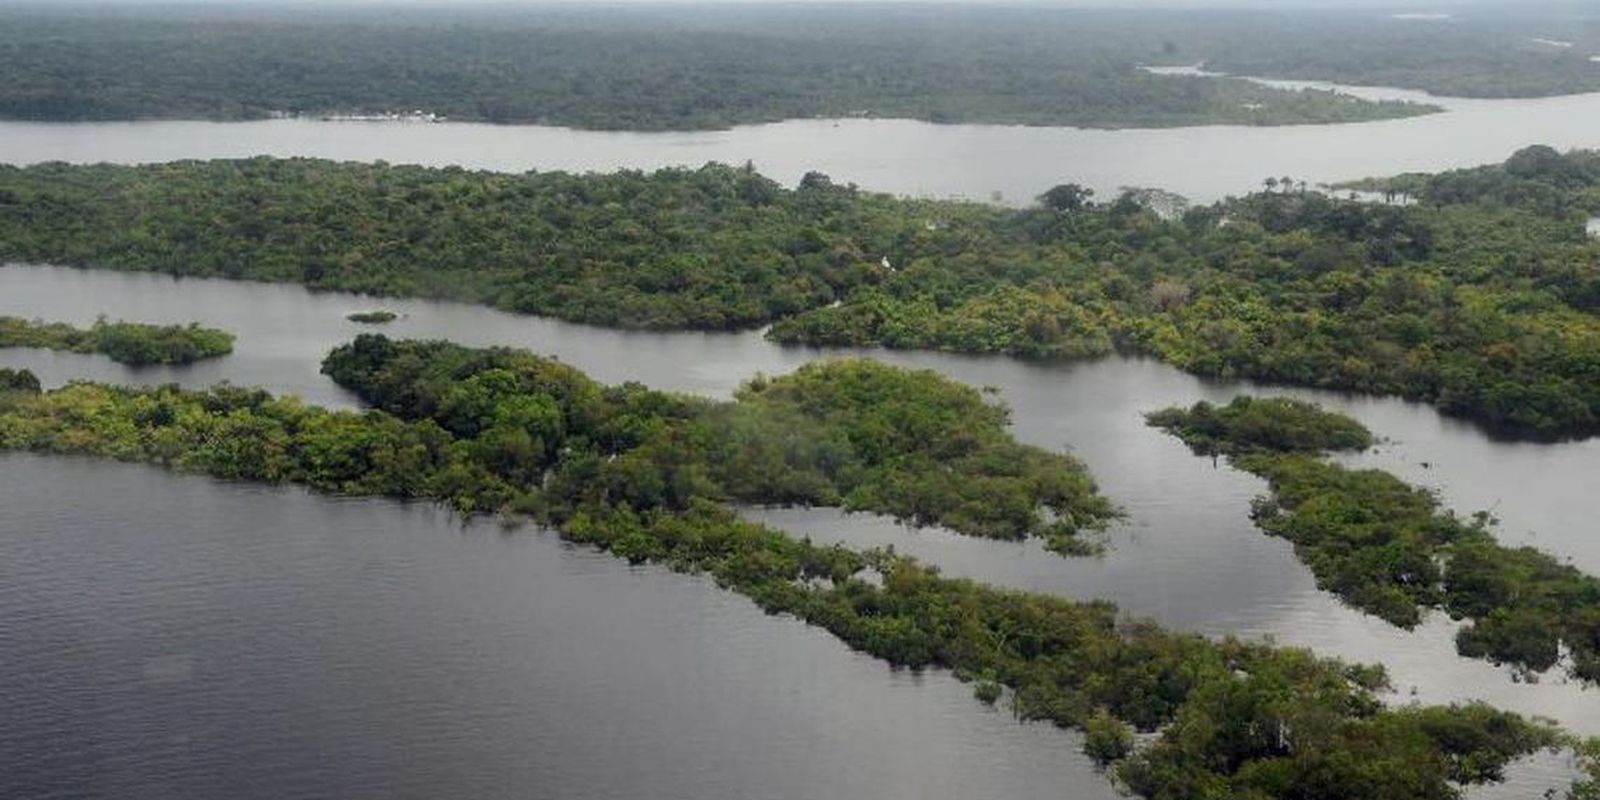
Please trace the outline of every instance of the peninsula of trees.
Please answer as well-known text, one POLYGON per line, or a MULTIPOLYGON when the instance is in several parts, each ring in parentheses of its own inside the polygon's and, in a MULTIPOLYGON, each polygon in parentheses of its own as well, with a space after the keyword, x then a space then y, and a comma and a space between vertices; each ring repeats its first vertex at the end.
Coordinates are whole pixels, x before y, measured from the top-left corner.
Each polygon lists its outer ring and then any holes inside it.
POLYGON ((1357 390, 1419 399, 1515 436, 1589 436, 1600 430, 1600 247, 1585 231, 1585 220, 1600 209, 1600 156, 1533 146, 1495 167, 1397 179, 1387 188, 1415 200, 1407 205, 1356 202, 1309 190, 1291 179, 1272 179, 1268 191, 1171 216, 1178 205, 1154 191, 1134 192, 1100 201, 1071 184, 1054 188, 1032 209, 1006 209, 971 203, 906 199, 862 192, 812 172, 791 190, 748 169, 724 166, 580 176, 558 173, 505 174, 294 159, 192 162, 137 167, 48 165, 0 168, 0 259, 303 283, 311 287, 459 299, 604 325, 728 330, 772 323, 776 342, 928 348, 1047 357, 1084 357, 1117 351, 1147 353, 1198 374, 1357 390))
POLYGON ((100 455, 236 479, 295 482, 329 492, 432 498, 466 509, 528 514, 572 540, 605 549, 621 557, 706 574, 769 611, 794 615, 893 665, 955 669, 993 699, 1003 685, 1019 716, 1087 730, 1085 750, 1132 792, 1148 799, 1193 797, 1432 800, 1457 797, 1459 785, 1497 780, 1510 759, 1567 741, 1556 729, 1481 705, 1384 707, 1382 671, 1315 657, 1302 650, 1179 634, 1121 616, 1113 606, 998 589, 947 577, 894 553, 819 546, 740 519, 724 500, 843 502, 934 520, 975 534, 1037 532, 1038 516, 987 513, 988 503, 1021 502, 1031 510, 1056 504, 1084 522, 1108 513, 1076 468, 1058 463, 1046 476, 1019 460, 976 393, 932 375, 857 361, 812 365, 793 377, 753 380, 731 404, 696 401, 631 385, 605 387, 556 362, 509 350, 475 350, 367 336, 333 353, 324 368, 379 409, 334 413, 244 389, 128 389, 81 383, 43 394, 26 389, 0 394, 0 448, 100 455), (920 507, 920 486, 950 477, 924 474, 933 453, 985 488, 964 496, 977 507, 920 507))
POLYGON ((1226 455, 1234 466, 1266 479, 1272 495, 1256 500, 1251 515, 1262 530, 1290 541, 1322 586, 1353 606, 1404 628, 1415 626, 1426 609, 1441 609, 1453 618, 1471 620, 1457 635, 1458 650, 1464 655, 1513 665, 1531 672, 1543 672, 1564 661, 1569 674, 1588 683, 1600 682, 1600 580, 1531 547, 1504 547, 1492 536, 1485 513, 1466 520, 1440 508, 1436 497, 1381 470, 1353 470, 1324 459, 1324 453, 1366 449, 1374 440, 1357 421, 1296 400, 1238 398, 1221 408, 1202 402, 1188 409, 1168 409, 1150 414, 1149 423, 1177 435, 1200 455, 1226 455))
POLYGON ((82 353, 101 353, 120 363, 137 366, 187 364, 204 359, 223 356, 232 352, 234 336, 226 331, 202 327, 197 324, 161 326, 99 319, 87 330, 64 323, 49 323, 12 317, 0 317, 0 347, 38 347, 82 353))

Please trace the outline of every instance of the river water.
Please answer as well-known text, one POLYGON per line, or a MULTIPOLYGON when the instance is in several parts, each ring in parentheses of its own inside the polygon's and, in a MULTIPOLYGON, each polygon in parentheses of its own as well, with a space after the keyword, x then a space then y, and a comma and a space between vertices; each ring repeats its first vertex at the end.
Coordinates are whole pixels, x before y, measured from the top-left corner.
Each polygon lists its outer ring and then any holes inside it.
POLYGON ((792 183, 812 169, 875 190, 904 194, 1026 203, 1052 185, 1076 181, 1107 197, 1123 186, 1163 187, 1202 202, 1257 189, 1266 176, 1288 176, 1314 184, 1413 171, 1431 171, 1501 161, 1518 148, 1539 142, 1563 149, 1600 146, 1600 94, 1517 100, 1440 99, 1419 92, 1302 82, 1262 81, 1279 86, 1329 88, 1368 98, 1414 100, 1444 107, 1444 113, 1373 123, 1279 127, 1217 126, 1159 129, 1100 130, 986 125, 944 125, 902 120, 800 120, 706 132, 640 133, 583 131, 556 127, 281 120, 235 123, 172 121, 72 124, 0 122, 0 161, 19 165, 48 161, 133 163, 274 155, 480 168, 503 171, 548 170, 605 171, 752 161, 762 173, 792 183))
MULTIPOLYGON (((894 672, 795 622, 772 619, 698 578, 630 567, 531 531, 506 536, 485 522, 467 525, 427 506, 317 498, 295 490, 227 484, 127 465, 15 455, 0 457, 0 685, 2 797, 773 797, 1114 797, 1066 734, 985 709, 947 675, 894 672)), ((523 169, 604 170, 751 160, 764 172, 790 181, 813 168, 878 191, 1023 202, 1055 182, 1078 181, 1107 194, 1122 185, 1161 185, 1202 201, 1250 190, 1267 174, 1316 182, 1492 162, 1529 143, 1600 147, 1600 95, 1517 101, 1466 101, 1360 88, 1365 96, 1431 100, 1448 110, 1425 118, 1343 126, 1097 131, 864 120, 800 121, 706 133, 634 134, 456 124, 146 122, 66 125, 0 122, 0 162, 140 162, 265 154, 523 169)), ((999 388, 1022 440, 1076 453, 1128 515, 1103 559, 1060 559, 1031 544, 999 544, 824 510, 748 509, 750 516, 820 539, 896 546, 965 576, 1077 598, 1110 598, 1132 612, 1204 634, 1259 636, 1390 667, 1401 702, 1482 699, 1600 735, 1600 697, 1548 675, 1536 685, 1514 683, 1506 671, 1455 656, 1445 619, 1408 634, 1344 608, 1316 588, 1287 546, 1258 533, 1245 516, 1260 481, 1191 455, 1176 441, 1142 426, 1143 411, 1261 388, 1197 379, 1150 360, 1119 358, 1064 364, 942 354, 869 351, 872 356, 999 388)), ((203 322, 239 333, 235 355, 183 368, 128 369, 97 356, 0 349, 0 366, 30 367, 50 386, 77 379, 202 386, 227 379, 342 407, 355 401, 316 372, 322 354, 364 329, 343 317, 378 300, 283 286, 15 265, 0 268, 0 314, 89 323, 97 315, 151 322, 203 322)), ((1600 572, 1600 542, 1590 531, 1600 443, 1520 444, 1494 441, 1475 428, 1403 401, 1291 389, 1358 418, 1390 442, 1356 459, 1434 488, 1457 510, 1490 509, 1503 520, 1502 539, 1532 543, 1600 572)), ((385 333, 519 346, 557 356, 597 377, 723 397, 755 372, 780 373, 836 352, 772 346, 756 334, 619 332, 441 302, 382 300, 402 315, 385 333)), ((1551 756, 1517 769, 1512 784, 1482 796, 1526 797, 1560 781, 1566 764, 1551 756)))
POLYGON ((1115 793, 1074 751, 1075 737, 982 706, 948 674, 894 672, 798 621, 768 617, 748 602, 705 581, 624 563, 535 532, 503 533, 488 523, 466 527, 428 505, 320 499, 296 490, 229 484, 88 459, 0 456, 0 702, 6 710, 0 729, 0 796, 22 800, 93 797, 174 800, 322 798, 672 798, 684 800, 1015 797, 1112 799, 1115 793))
MULTIPOLYGON (((611 591, 666 598, 638 602, 698 619, 707 613, 681 607, 679 593, 723 610, 685 644, 667 623, 604 625, 606 637, 635 637, 638 648, 591 689, 612 686, 621 705, 662 701, 655 692, 698 698, 776 692, 772 736, 822 737, 787 714, 854 714, 873 705, 857 694, 892 694, 909 676, 871 669, 843 650, 801 667, 789 648, 818 634, 791 631, 693 579, 627 569, 535 535, 502 538, 474 528, 463 534, 437 512, 379 502, 351 503, 67 459, 12 457, 0 463, 5 495, 0 564, 40 571, 28 583, 75 585, 130 568, 135 586, 67 601, 20 588, 0 598, 0 619, 17 620, 0 642, 37 647, 40 668, 81 647, 120 648, 124 623, 98 619, 76 644, 38 635, 105 606, 179 640, 144 657, 221 666, 241 657, 286 702, 317 704, 286 689, 278 662, 257 663, 246 640, 267 630, 299 668, 381 674, 395 654, 414 647, 402 685, 373 692, 419 692, 404 681, 440 681, 439 692, 483 691, 505 705, 516 748, 560 738, 575 716, 550 712, 543 691, 569 692, 561 667, 524 662, 523 648, 586 651, 596 633, 585 614, 634 614, 598 598, 611 591), (374 596, 353 610, 317 596, 359 594, 353 562, 301 571, 336 546, 357 562, 367 550, 401 549, 403 571, 380 559, 377 576, 395 594, 420 581, 434 588, 402 605, 374 596), (571 564, 580 564, 594 597, 574 604, 525 602, 520 583, 556 583, 571 564), (462 649, 456 660, 435 661, 434 625, 405 623, 413 615, 466 614, 486 613, 488 632, 445 625, 462 649), (254 585, 263 605, 207 605, 247 563, 264 569, 254 585), (704 641, 723 628, 752 651, 729 653, 704 641), (272 610, 304 601, 329 608, 302 621, 272 610), (769 656, 817 682, 782 685, 769 656), (705 654, 700 670, 658 666, 694 652, 705 654), (536 682, 510 689, 498 668, 536 682), (462 673, 462 662, 485 652, 490 660, 462 673), (193 605, 168 605, 168 588, 193 605), (353 639, 329 650, 348 626, 353 639), (237 648, 218 652, 214 634, 237 648)), ((1178 441, 1143 426, 1140 414, 1168 404, 1227 399, 1249 384, 1203 381, 1151 360, 1127 358, 1056 364, 948 354, 862 351, 894 363, 937 370, 968 383, 998 387, 1022 440, 1076 453, 1130 517, 1110 533, 1111 552, 1101 559, 1062 559, 1031 545, 975 541, 936 530, 911 531, 882 518, 823 510, 750 509, 749 515, 798 533, 860 545, 892 544, 957 574, 1077 598, 1106 598, 1172 626, 1213 634, 1259 636, 1390 667, 1401 702, 1481 699, 1600 734, 1600 702, 1554 674, 1535 685, 1516 683, 1505 670, 1454 655, 1449 621, 1437 617, 1411 634, 1345 608, 1317 588, 1285 543, 1260 535, 1245 516, 1259 480, 1190 455, 1178 441)), ((154 322, 201 321, 239 334, 234 355, 185 368, 133 369, 96 356, 27 349, 0 350, 0 365, 30 367, 51 387, 73 379, 202 386, 224 380, 298 394, 318 404, 350 406, 354 401, 316 371, 322 354, 364 329, 343 315, 377 303, 371 298, 276 285, 12 264, 0 269, 0 313, 88 323, 98 314, 154 322)), ((1391 442, 1359 459, 1434 487, 1461 511, 1493 507, 1509 540, 1529 541, 1600 572, 1600 548, 1587 523, 1600 452, 1596 442, 1532 445, 1499 442, 1416 403, 1304 390, 1291 392, 1356 416, 1391 442)), ((556 356, 606 381, 635 380, 659 387, 724 397, 758 370, 777 375, 817 357, 844 352, 773 346, 756 334, 620 332, 436 301, 384 300, 401 318, 380 329, 390 335, 521 346, 556 356)), ((915 741, 924 758, 1016 783, 998 796, 1095 796, 1104 788, 1062 733, 1030 727, 1005 734, 1011 759, 988 763, 994 718, 943 677, 926 676, 913 691, 932 713, 960 719, 924 742, 929 724, 893 724, 856 740, 869 753, 893 730, 915 741), (988 737, 977 752, 961 750, 966 736, 988 737)), ((142 716, 128 724, 174 727, 195 738, 202 708, 241 751, 291 744, 281 768, 302 771, 306 786, 352 788, 311 763, 289 731, 238 727, 222 711, 267 702, 233 684, 182 684, 193 706, 152 709, 137 676, 90 673, 76 677, 142 716)), ((465 758, 481 707, 458 707, 430 694, 436 715, 399 724, 387 703, 369 698, 322 711, 353 737, 360 729, 393 731, 328 761, 340 762, 363 748, 407 747, 404 736, 457 738, 395 779, 425 796, 442 764, 465 758)), ((838 796, 836 785, 761 766, 712 787, 696 781, 714 763, 716 730, 683 735, 706 737, 704 759, 660 796, 838 796)), ((911 781, 874 796, 965 797, 971 787, 922 774, 909 759, 882 779, 911 781)), ((551 781, 552 797, 594 784, 582 765, 564 773, 539 761, 526 768, 551 781)), ((685 711, 641 714, 627 723, 642 737, 671 737, 685 711)), ((857 749, 842 745, 802 760, 845 762, 823 772, 860 777, 857 749)), ((196 752, 159 750, 171 768, 202 781, 196 752)), ((108 745, 148 755, 135 728, 107 731, 108 745)), ((491 749, 467 763, 503 777, 509 753, 491 749)), ((1535 785, 1562 775, 1562 763, 1545 761, 1524 776, 1535 785)), ((739 718, 721 730, 746 745, 739 718)), ((596 715, 614 711, 596 699, 596 715)))

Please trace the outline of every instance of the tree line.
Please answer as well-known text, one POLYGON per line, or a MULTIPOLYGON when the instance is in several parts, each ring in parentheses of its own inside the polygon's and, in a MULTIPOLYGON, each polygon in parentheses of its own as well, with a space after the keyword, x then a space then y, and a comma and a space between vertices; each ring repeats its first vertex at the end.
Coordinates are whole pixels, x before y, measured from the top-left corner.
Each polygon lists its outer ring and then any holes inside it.
POLYGON ((325 13, 316 18, 266 14, 130 13, 90 16, 32 9, 0 15, 0 117, 48 120, 93 120, 165 118, 246 119, 274 116, 423 111, 463 120, 621 130, 710 129, 795 118, 873 116, 956 122, 1113 127, 1212 124, 1332 123, 1411 116, 1435 110, 1421 104, 1367 101, 1323 91, 1289 91, 1229 78, 1161 76, 1142 71, 1139 63, 1166 55, 1159 39, 1089 15, 824 10, 817 13, 691 11, 662 19, 651 11, 459 11, 444 20, 421 13, 325 13))

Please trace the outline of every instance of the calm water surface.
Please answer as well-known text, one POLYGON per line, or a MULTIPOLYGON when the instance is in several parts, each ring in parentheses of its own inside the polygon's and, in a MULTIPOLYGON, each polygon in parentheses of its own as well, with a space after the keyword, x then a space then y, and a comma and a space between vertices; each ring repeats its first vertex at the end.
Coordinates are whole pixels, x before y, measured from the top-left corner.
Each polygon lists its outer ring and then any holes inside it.
POLYGON ((991 797, 1110 800, 1116 795, 1079 755, 1075 736, 984 707, 948 674, 893 671, 795 620, 771 617, 706 580, 639 568, 529 530, 508 534, 489 524, 465 526, 432 506, 311 497, 297 490, 234 484, 87 459, 0 455, 0 749, 0 798, 103 798, 122 800, 486 798, 679 798, 683 800, 991 797))
POLYGON ((1440 99, 1420 92, 1306 82, 1262 81, 1278 86, 1332 88, 1368 98, 1416 100, 1442 106, 1446 112, 1417 118, 1358 124, 1275 127, 1217 126, 1164 129, 1097 130, 985 125, 942 125, 902 120, 800 120, 707 132, 667 133, 594 132, 552 127, 282 120, 236 123, 177 121, 118 123, 0 123, 0 160, 18 165, 49 161, 134 163, 273 155, 471 167, 507 171, 544 170, 605 171, 752 161, 763 173, 792 183, 810 169, 875 190, 906 194, 1026 203, 1052 185, 1073 180, 1108 196, 1124 186, 1160 186, 1204 202, 1258 188, 1263 177, 1288 175, 1314 183, 1499 162, 1520 147, 1540 142, 1564 149, 1600 146, 1600 94, 1517 100, 1440 99))

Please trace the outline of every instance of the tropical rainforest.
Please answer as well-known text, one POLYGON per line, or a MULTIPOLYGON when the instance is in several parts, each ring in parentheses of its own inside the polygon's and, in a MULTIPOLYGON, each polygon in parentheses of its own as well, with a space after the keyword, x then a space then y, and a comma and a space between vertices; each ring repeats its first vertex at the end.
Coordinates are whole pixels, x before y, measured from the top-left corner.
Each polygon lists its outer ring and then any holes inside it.
MULTIPOLYGON (((466 509, 529 515, 567 537, 628 559, 706 574, 773 613, 790 614, 831 632, 849 645, 900 667, 950 667, 993 700, 1005 686, 1018 716, 1087 730, 1084 748, 1132 793, 1148 798, 1455 798, 1461 785, 1496 780, 1511 759, 1569 741, 1554 728, 1482 705, 1385 707, 1379 697, 1387 682, 1381 669, 1317 658, 1303 650, 1178 634, 1120 615, 1114 606, 997 589, 952 578, 891 552, 818 546, 742 520, 724 500, 831 501, 850 486, 838 476, 857 475, 873 489, 860 504, 905 513, 911 508, 893 487, 926 481, 920 457, 882 458, 882 453, 952 448, 984 463, 956 468, 1011 481, 1016 496, 1048 507, 1060 486, 1030 482, 1011 458, 976 456, 1005 442, 988 433, 994 412, 949 429, 950 411, 977 412, 982 397, 935 376, 855 360, 815 364, 793 377, 752 380, 733 403, 709 404, 630 385, 603 387, 564 365, 524 353, 363 337, 329 355, 324 370, 379 408, 363 412, 331 412, 246 389, 119 388, 79 382, 44 394, 26 387, 0 394, 0 448, 100 455, 235 479, 301 483, 325 492, 433 498, 466 509), (830 443, 826 457, 790 431, 797 418, 830 443), (729 458, 765 462, 766 470, 730 469, 729 458)), ((928 517, 982 534, 991 517, 931 509, 928 517)), ((1104 504, 1078 490, 1073 508, 1103 518, 1104 504)))
POLYGON ((810 172, 791 190, 743 166, 606 174, 507 174, 300 159, 190 162, 135 167, 50 164, 0 168, 0 259, 302 283, 317 288, 462 299, 589 323, 626 327, 730 329, 773 323, 769 337, 784 343, 932 348, 1059 358, 1131 352, 1151 354, 1194 373, 1402 395, 1519 437, 1589 436, 1600 427, 1600 247, 1585 231, 1585 220, 1600 210, 1600 155, 1534 146, 1492 167, 1368 182, 1406 203, 1362 202, 1312 190, 1290 177, 1271 179, 1261 193, 1185 210, 1177 199, 1151 189, 1098 199, 1081 186, 1058 185, 1027 209, 873 195, 810 172))
POLYGON ((187 364, 232 353, 234 336, 226 331, 202 327, 197 324, 163 326, 99 319, 88 330, 65 323, 50 323, 0 316, 0 347, 38 347, 82 353, 101 353, 120 363, 137 366, 159 364, 187 364))
POLYGON ((1357 121, 1417 115, 1436 110, 1424 104, 1367 101, 1327 91, 1287 91, 1233 78, 1160 76, 1140 69, 1141 62, 1190 56, 1170 39, 1188 28, 1182 18, 1106 18, 1092 14, 927 8, 714 10, 701 8, 587 10, 574 8, 457 12, 445 18, 419 10, 364 14, 348 10, 290 18, 263 11, 122 12, 93 17, 33 9, 0 15, 0 117, 47 120, 174 118, 242 119, 272 116, 423 111, 463 120, 629 130, 703 129, 808 117, 898 117, 931 121, 1112 127, 1223 123, 1260 125, 1357 121))
POLYGON ((1156 76, 1140 70, 1141 65, 1205 65, 1230 74, 1415 88, 1452 96, 1521 97, 1600 91, 1600 35, 1592 5, 1480 4, 1455 16, 1390 16, 1363 10, 1180 11, 928 6, 714 8, 702 7, 478 9, 441 14, 430 9, 327 9, 315 15, 276 13, 268 8, 129 9, 87 15, 36 8, 7 11, 0 19, 0 117, 48 120, 175 118, 244 119, 283 114, 430 112, 456 119, 636 130, 701 129, 802 117, 901 116, 931 121, 1122 127, 1204 124, 1283 124, 1353 121, 1428 113, 1427 105, 1367 102, 1319 91, 1291 92, 1231 78, 1156 76))
POLYGON ((1221 407, 1202 402, 1188 409, 1167 409, 1148 415, 1149 423, 1175 434, 1200 455, 1226 455, 1234 466, 1265 478, 1272 492, 1254 503, 1251 516, 1266 533, 1289 540, 1322 586, 1357 608, 1406 628, 1415 626, 1426 609, 1441 609, 1453 618, 1471 621, 1457 632, 1457 649, 1464 655, 1513 665, 1531 674, 1545 671, 1564 661, 1569 674, 1590 684, 1600 682, 1600 580, 1532 547, 1505 547, 1495 540, 1487 513, 1464 519, 1442 509, 1431 492, 1408 485, 1385 471, 1347 468, 1322 457, 1329 452, 1363 450, 1374 443, 1370 433, 1356 421, 1301 401, 1240 397, 1221 407))

